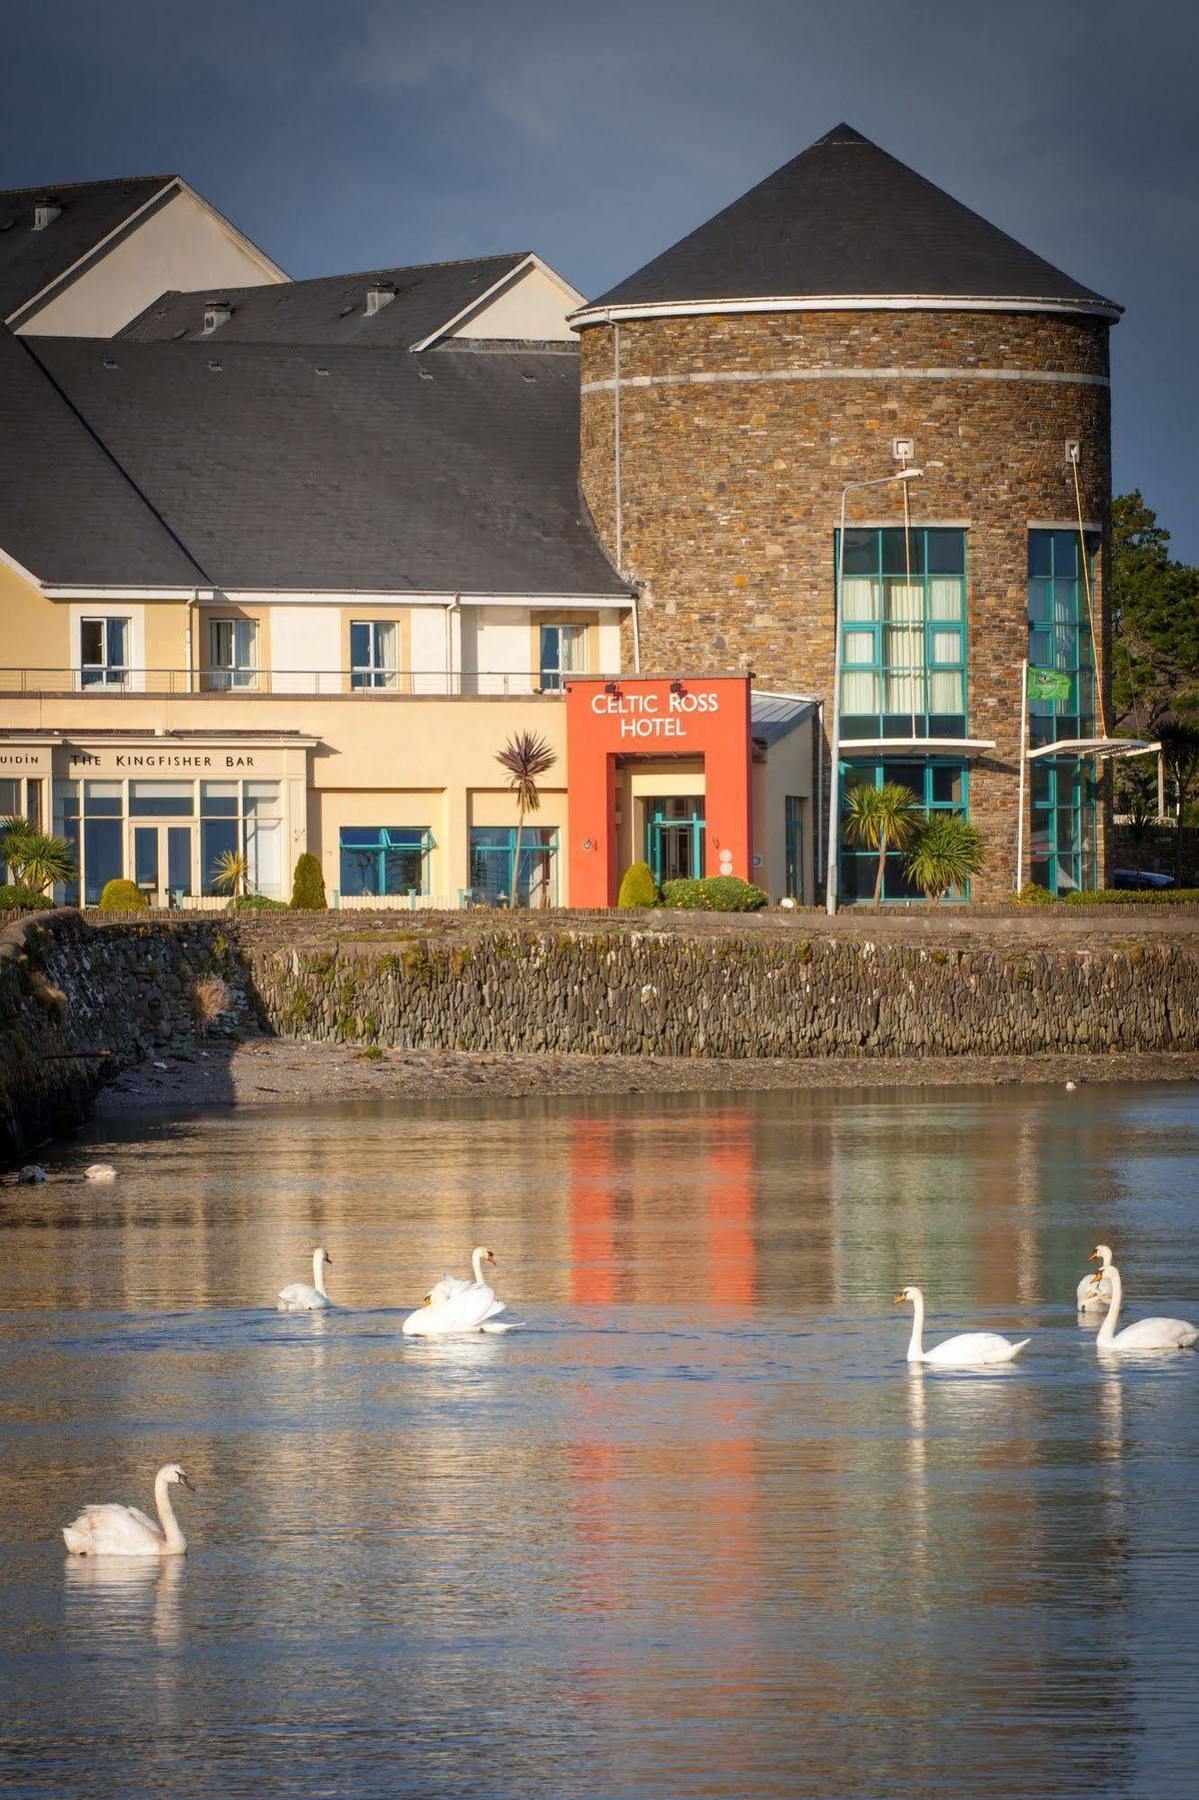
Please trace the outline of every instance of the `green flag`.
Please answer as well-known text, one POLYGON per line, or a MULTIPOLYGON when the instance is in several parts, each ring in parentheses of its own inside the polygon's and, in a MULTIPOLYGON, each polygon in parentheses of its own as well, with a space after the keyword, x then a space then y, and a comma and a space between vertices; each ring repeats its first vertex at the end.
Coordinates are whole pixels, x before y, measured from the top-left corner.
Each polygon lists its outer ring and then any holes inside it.
POLYGON ((1030 700, 1053 701, 1068 700, 1070 696, 1070 677, 1067 672, 1030 666, 1027 671, 1027 695, 1030 700))

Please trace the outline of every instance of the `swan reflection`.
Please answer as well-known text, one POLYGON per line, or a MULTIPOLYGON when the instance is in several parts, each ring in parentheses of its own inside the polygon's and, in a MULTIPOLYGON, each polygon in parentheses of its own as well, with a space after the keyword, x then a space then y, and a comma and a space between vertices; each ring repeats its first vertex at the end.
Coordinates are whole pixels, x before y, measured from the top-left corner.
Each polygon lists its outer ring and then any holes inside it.
POLYGON ((182 1626, 181 1605, 182 1584, 185 1577, 185 1560, 179 1557, 152 1560, 144 1557, 70 1557, 63 1562, 64 1588, 68 1624, 112 1634, 142 1637, 148 1625, 155 1642, 166 1648, 180 1640, 182 1626))

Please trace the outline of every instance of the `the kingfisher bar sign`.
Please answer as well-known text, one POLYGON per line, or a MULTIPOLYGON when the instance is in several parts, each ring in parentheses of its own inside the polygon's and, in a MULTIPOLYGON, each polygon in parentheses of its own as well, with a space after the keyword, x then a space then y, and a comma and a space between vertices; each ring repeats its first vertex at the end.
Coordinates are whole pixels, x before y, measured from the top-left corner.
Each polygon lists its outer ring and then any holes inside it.
POLYGON ((256 767, 254 754, 227 752, 149 752, 138 751, 116 752, 103 756, 94 752, 80 750, 70 752, 71 766, 103 766, 116 770, 181 770, 207 772, 243 770, 252 770, 256 767))

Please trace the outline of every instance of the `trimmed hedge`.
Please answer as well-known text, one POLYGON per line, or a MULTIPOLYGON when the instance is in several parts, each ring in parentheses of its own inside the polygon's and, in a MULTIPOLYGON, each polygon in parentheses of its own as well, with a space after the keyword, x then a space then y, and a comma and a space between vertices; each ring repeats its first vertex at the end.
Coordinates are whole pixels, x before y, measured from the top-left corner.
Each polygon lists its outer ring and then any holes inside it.
POLYGON ((1071 890, 1061 897, 1054 896, 1048 889, 1029 883, 1012 899, 1015 904, 1026 906, 1078 905, 1083 906, 1142 906, 1199 905, 1199 888, 1071 890))
POLYGON ((293 890, 290 905, 295 910, 324 910, 328 906, 320 861, 314 854, 306 852, 297 859, 293 879, 293 890))
POLYGON ((236 912, 266 910, 288 910, 288 903, 255 893, 241 896, 236 900, 230 902, 229 909, 236 912))
POLYGON ((662 905, 676 909, 729 912, 752 912, 760 910, 768 904, 768 894, 758 886, 733 875, 702 878, 684 878, 668 881, 662 885, 662 905))
POLYGON ((133 881, 119 878, 109 881, 103 888, 98 907, 102 911, 128 912, 148 909, 149 903, 146 897, 133 881))
POLYGON ((619 908, 644 909, 656 907, 661 901, 657 885, 648 864, 642 860, 631 864, 621 881, 617 903, 619 908))
POLYGON ((53 902, 49 897, 21 884, 0 884, 0 911, 25 910, 43 910, 53 906, 53 902))

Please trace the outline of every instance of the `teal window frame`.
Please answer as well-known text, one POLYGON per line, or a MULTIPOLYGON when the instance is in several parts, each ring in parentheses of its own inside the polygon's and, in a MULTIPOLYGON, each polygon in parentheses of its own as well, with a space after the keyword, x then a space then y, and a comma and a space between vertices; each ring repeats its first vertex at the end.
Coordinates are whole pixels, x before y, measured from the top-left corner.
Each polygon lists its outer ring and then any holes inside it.
MULTIPOLYGON (((1094 734, 1096 715, 1094 655, 1077 531, 1047 528, 1030 530, 1028 537, 1028 660, 1032 667, 1053 669, 1070 675, 1071 691, 1067 700, 1028 700, 1030 746, 1035 748, 1064 739, 1088 737, 1094 734)), ((1094 547, 1088 543, 1089 572, 1093 583, 1094 547)))
MULTIPOLYGON (((1037 749, 1065 740, 1092 737, 1097 727, 1094 652, 1078 531, 1039 527, 1028 534, 1028 653, 1030 666, 1055 669, 1070 675, 1070 695, 1063 701, 1027 699, 1030 747, 1037 749)), ((1062 754, 1030 760, 1030 881, 1056 894, 1095 887, 1097 876, 1098 784, 1090 758, 1062 754)), ((1094 580, 1095 543, 1087 538, 1088 575, 1094 580)))
MULTIPOLYGON (((968 633, 968 542, 964 528, 912 527, 907 533, 900 527, 847 527, 838 606, 841 635, 841 738, 966 737, 969 704, 968 633), (853 616, 853 594, 847 606, 847 585, 863 578, 875 584, 870 617, 853 616), (934 709, 934 685, 936 676, 956 676, 960 709, 934 709), (901 640, 917 640, 918 659, 902 664, 889 661, 888 632, 901 640), (947 582, 957 582, 957 617, 933 617, 933 583, 940 584, 935 601, 943 603, 947 582), (906 586, 919 592, 919 618, 906 618, 901 610, 891 615, 892 598, 906 586), (861 708, 860 677, 870 677, 876 693, 873 709, 861 708), (900 696, 887 691, 890 685, 907 686, 907 705, 891 707, 887 702, 900 696)), ((840 553, 840 533, 834 532, 834 570, 840 553)))
POLYGON ((690 857, 694 879, 705 875, 706 825, 704 796, 656 796, 645 803, 646 841, 646 859, 657 883, 669 878, 664 859, 664 834, 667 829, 688 828, 690 833, 690 857))
MULTIPOLYGON (((969 763, 954 756, 892 755, 869 760, 842 761, 840 769, 841 801, 840 819, 846 820, 846 789, 852 784, 872 784, 880 787, 890 782, 909 786, 919 807, 927 813, 950 812, 969 818, 969 763)), ((840 849, 839 899, 843 905, 864 904, 872 902, 877 863, 877 850, 848 844, 843 837, 840 849)), ((887 853, 882 899, 891 903, 926 903, 926 896, 905 875, 901 851, 887 853)), ((964 891, 952 890, 945 897, 948 902, 968 902, 970 895, 969 883, 964 891)))
POLYGON ((339 892, 342 897, 426 894, 429 890, 428 879, 429 856, 436 843, 431 832, 427 827, 343 826, 339 832, 339 892))
MULTIPOLYGON (((508 905, 510 899, 517 827, 472 827, 470 833, 471 889, 489 905, 508 905)), ((528 907, 533 892, 539 890, 547 896, 541 904, 556 907, 558 887, 558 828, 526 825, 522 830, 517 904, 528 907)))
POLYGON ((805 799, 795 796, 784 796, 785 894, 801 905, 805 903, 805 799))

